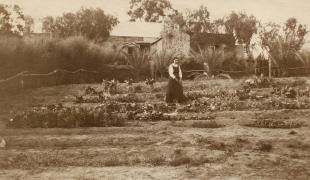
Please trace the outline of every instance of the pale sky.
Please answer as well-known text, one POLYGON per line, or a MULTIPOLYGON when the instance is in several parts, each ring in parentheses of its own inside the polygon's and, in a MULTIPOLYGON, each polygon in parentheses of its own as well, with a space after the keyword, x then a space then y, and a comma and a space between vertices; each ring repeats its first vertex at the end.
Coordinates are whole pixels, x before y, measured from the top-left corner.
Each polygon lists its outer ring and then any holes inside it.
MULTIPOLYGON (((229 14, 232 10, 237 12, 244 11, 255 16, 263 22, 274 21, 272 22, 282 23, 290 17, 296 17, 300 23, 308 25, 307 26, 310 30, 310 0, 171 0, 173 8, 183 11, 186 9, 195 9, 202 5, 207 6, 211 14, 211 20, 219 18, 229 14)), ((33 17, 36 21, 46 16, 59 16, 66 12, 75 12, 83 6, 86 7, 97 7, 102 9, 106 12, 115 16, 121 21, 128 21, 129 18, 126 13, 129 8, 129 0, 0 0, 0 3, 9 4, 17 4, 22 8, 24 13, 33 17)), ((310 35, 308 35, 306 39, 310 40, 310 35)))

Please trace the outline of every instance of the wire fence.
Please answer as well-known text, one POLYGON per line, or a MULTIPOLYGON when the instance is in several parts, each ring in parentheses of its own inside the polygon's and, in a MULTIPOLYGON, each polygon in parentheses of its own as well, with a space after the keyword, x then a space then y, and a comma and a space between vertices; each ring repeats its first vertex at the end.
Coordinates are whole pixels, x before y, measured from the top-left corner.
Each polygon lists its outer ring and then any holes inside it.
MULTIPOLYGON (((252 74, 259 75, 263 74, 264 76, 268 76, 269 72, 269 71, 268 67, 258 67, 253 70, 248 70, 236 71, 230 70, 216 69, 212 71, 212 74, 229 74, 229 75, 237 77, 250 75, 252 74)), ((310 75, 310 67, 295 67, 291 68, 287 68, 286 70, 287 72, 287 76, 299 76, 310 75)), ((277 67, 272 67, 271 73, 272 77, 281 77, 283 74, 281 69, 277 67)), ((191 74, 208 73, 210 73, 206 70, 186 70, 182 72, 186 74, 189 76, 191 76, 191 74)))

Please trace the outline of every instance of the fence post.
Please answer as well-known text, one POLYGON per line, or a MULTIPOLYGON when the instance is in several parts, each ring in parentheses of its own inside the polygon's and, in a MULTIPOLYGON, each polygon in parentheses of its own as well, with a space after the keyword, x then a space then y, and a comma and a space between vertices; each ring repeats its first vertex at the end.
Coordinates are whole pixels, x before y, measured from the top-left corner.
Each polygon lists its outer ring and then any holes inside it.
POLYGON ((268 61, 269 74, 269 78, 272 78, 272 63, 270 62, 272 62, 270 57, 269 56, 268 61))
POLYGON ((22 78, 21 82, 20 80, 21 86, 22 91, 24 88, 24 80, 22 78))

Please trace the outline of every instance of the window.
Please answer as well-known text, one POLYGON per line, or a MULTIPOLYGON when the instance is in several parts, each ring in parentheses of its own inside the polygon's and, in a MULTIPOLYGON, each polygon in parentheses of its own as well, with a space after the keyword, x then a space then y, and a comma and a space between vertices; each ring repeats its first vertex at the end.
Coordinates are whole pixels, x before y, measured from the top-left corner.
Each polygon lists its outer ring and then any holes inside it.
POLYGON ((150 50, 150 46, 148 45, 140 45, 140 48, 141 52, 149 52, 150 50))
POLYGON ((128 47, 128 54, 132 55, 133 53, 133 47, 128 47))

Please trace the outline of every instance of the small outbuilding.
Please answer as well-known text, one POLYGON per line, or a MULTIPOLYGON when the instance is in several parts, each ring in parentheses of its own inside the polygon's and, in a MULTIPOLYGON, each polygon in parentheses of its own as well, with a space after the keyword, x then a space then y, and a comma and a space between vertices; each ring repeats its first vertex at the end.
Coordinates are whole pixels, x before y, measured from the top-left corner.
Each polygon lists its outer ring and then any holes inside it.
POLYGON ((135 51, 140 50, 138 51, 148 52, 151 54, 159 53, 164 51, 175 54, 186 56, 188 56, 190 52, 190 35, 184 32, 180 29, 179 25, 175 24, 170 20, 166 20, 162 23, 140 22, 122 22, 112 29, 109 39, 103 44, 108 48, 112 50, 117 51, 121 50, 131 54, 135 51))

